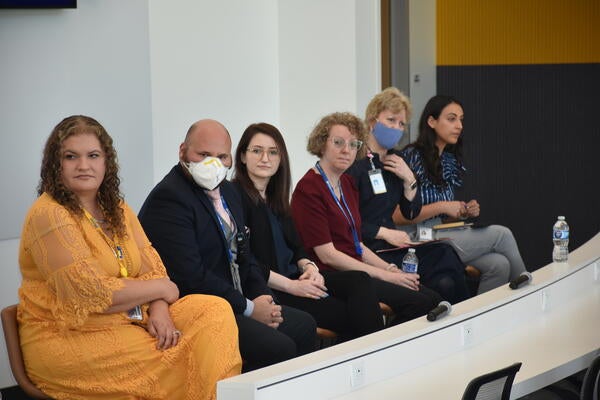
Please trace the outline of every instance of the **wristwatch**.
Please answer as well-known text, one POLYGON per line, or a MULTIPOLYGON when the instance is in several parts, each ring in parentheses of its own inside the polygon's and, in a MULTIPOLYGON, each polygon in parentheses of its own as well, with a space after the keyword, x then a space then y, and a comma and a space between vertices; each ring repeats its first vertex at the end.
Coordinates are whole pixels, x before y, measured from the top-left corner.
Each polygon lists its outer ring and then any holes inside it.
POLYGON ((417 188, 418 184, 417 180, 415 178, 412 183, 409 186, 411 190, 415 190, 417 188))

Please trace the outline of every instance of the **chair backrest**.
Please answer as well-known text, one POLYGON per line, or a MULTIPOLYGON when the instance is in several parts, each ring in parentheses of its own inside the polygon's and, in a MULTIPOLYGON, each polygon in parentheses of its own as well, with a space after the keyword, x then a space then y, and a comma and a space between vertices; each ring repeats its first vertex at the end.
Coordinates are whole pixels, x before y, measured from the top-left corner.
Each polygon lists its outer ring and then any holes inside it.
POLYGON ((587 370, 583 380, 581 391, 580 400, 600 400, 600 355, 598 355, 592 362, 587 370))
POLYGON ((50 399, 47 395, 37 388, 30 380, 26 373, 21 350, 17 318, 17 304, 4 308, 1 312, 1 318, 11 370, 15 379, 23 391, 29 396, 35 399, 50 399))
POLYGON ((509 400, 513 382, 516 374, 520 369, 522 363, 519 362, 498 370, 477 377, 470 381, 463 395, 462 400, 509 400))

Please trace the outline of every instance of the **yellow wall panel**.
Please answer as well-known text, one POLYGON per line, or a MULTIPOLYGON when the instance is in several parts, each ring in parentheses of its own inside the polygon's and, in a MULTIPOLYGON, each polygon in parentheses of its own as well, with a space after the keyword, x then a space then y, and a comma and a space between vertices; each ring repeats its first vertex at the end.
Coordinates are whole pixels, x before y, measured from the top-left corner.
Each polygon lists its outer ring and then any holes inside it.
POLYGON ((600 0, 437 0, 437 65, 484 65, 529 64, 600 63, 600 0))

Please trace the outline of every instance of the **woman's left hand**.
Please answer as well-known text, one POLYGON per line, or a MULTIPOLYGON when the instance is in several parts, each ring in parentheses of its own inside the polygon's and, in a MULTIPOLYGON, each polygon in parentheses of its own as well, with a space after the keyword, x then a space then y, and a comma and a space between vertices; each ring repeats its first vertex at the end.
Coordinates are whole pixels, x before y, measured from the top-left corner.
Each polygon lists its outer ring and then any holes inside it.
POLYGON ((384 169, 393 173, 401 179, 409 183, 414 182, 415 178, 413 173, 406 163, 403 158, 395 154, 389 154, 384 157, 382 161, 384 165, 384 169))
POLYGON ((479 216, 480 214, 480 207, 479 203, 475 200, 473 199, 466 203, 466 212, 468 217, 474 218, 479 216))
POLYGON ((149 311, 149 315, 147 327, 149 334, 157 339, 157 344, 156 348, 160 350, 166 350, 177 345, 182 334, 175 326, 171 317, 167 303, 162 300, 158 300, 151 303, 149 311))
POLYGON ((305 272, 297 279, 302 280, 310 280, 314 281, 320 285, 324 285, 324 278, 316 269, 309 266, 305 269, 305 272))

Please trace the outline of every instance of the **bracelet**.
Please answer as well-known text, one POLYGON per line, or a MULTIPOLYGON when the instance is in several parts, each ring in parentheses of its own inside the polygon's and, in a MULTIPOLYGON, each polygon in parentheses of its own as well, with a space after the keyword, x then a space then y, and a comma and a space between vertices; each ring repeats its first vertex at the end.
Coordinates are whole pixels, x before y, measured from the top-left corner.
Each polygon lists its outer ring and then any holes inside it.
POLYGON ((415 178, 410 184, 409 186, 410 190, 415 190, 417 188, 418 184, 417 180, 415 178))
POLYGON ((305 272, 307 267, 310 265, 312 265, 317 272, 319 272, 319 269, 317 265, 312 261, 308 261, 308 262, 304 264, 302 268, 303 268, 303 272, 305 272))

